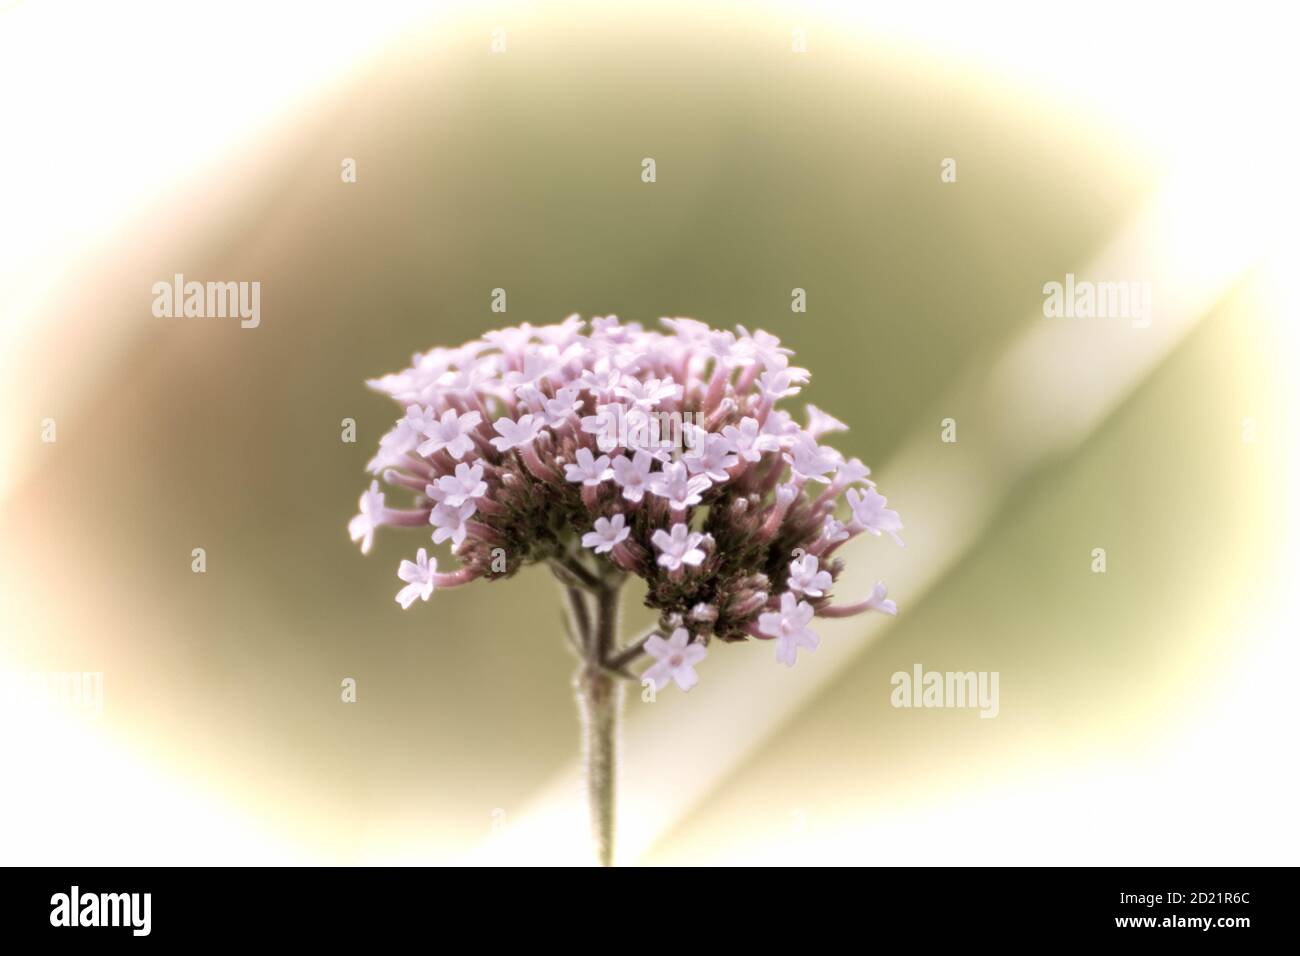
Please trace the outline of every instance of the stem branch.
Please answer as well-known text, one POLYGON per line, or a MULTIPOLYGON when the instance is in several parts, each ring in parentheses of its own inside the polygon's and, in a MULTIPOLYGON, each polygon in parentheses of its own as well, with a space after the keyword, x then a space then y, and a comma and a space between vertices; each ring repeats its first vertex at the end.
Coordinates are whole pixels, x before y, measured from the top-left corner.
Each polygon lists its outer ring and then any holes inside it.
POLYGON ((651 629, 630 645, 606 660, 606 666, 615 671, 623 671, 626 666, 634 661, 643 653, 645 644, 649 637, 658 632, 656 627, 651 629))

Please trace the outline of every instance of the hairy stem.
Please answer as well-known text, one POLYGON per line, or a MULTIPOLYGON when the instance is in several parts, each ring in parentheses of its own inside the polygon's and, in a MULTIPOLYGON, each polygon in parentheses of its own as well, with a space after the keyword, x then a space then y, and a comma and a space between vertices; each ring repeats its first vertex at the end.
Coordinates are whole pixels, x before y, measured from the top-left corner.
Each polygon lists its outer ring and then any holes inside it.
POLYGON ((631 644, 606 660, 606 666, 610 669, 621 672, 629 664, 635 661, 644 651, 644 647, 649 637, 657 632, 657 628, 652 628, 631 644))
POLYGON ((619 587, 606 585, 596 591, 596 614, 584 641, 586 656, 580 667, 576 680, 577 694, 584 732, 584 761, 592 827, 598 863, 602 866, 613 865, 615 825, 615 790, 617 755, 617 741, 623 689, 622 683, 606 670, 605 659, 616 640, 619 612, 619 587))
POLYGON ((581 657, 585 658, 589 656, 592 637, 592 625, 585 595, 581 590, 575 587, 566 587, 565 591, 569 609, 572 633, 576 634, 576 649, 581 657))

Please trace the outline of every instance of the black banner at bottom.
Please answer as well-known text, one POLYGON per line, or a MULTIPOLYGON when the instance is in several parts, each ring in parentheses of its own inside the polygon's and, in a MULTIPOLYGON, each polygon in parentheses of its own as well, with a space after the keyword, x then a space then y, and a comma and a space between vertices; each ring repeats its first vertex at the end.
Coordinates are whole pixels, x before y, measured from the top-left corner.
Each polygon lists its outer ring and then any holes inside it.
POLYGON ((804 871, 745 871, 719 878, 716 870, 684 875, 655 870, 643 876, 576 873, 539 880, 534 872, 356 868, 5 869, 0 905, 0 939, 52 943, 149 945, 152 941, 218 943, 282 940, 293 944, 404 941, 443 924, 454 936, 494 943, 546 935, 561 943, 575 931, 563 924, 574 919, 581 935, 608 932, 658 936, 683 918, 679 931, 693 936, 712 923, 727 939, 791 931, 813 919, 818 934, 845 927, 860 939, 914 938, 919 946, 949 940, 971 942, 1106 938, 1181 945, 1197 938, 1228 946, 1289 937, 1294 918, 1288 888, 1295 882, 1291 870, 1210 868, 1114 869, 935 868, 804 871))

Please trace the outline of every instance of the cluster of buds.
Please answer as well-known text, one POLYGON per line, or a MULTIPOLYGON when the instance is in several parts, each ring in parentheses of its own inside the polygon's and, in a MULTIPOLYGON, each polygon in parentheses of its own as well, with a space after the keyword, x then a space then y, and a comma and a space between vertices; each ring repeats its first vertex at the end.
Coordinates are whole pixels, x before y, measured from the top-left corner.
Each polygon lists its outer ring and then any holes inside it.
POLYGON ((586 323, 574 315, 559 324, 498 329, 457 348, 438 348, 415 356, 410 368, 367 383, 395 400, 404 410, 367 467, 375 476, 348 531, 366 553, 379 526, 430 527, 434 544, 448 543, 461 566, 444 574, 426 548, 400 565, 398 601, 404 608, 442 588, 513 575, 522 565, 542 561, 582 583, 639 575, 647 584, 646 605, 659 612, 658 629, 640 648, 657 660, 642 676, 662 687, 671 679, 685 690, 696 682, 695 667, 710 641, 775 640, 777 660, 793 666, 799 648, 817 648, 812 619, 897 609, 881 583, 861 602, 837 606, 830 595, 844 565, 836 549, 861 532, 898 538, 901 522, 876 488, 866 465, 821 443, 822 436, 847 426, 810 404, 802 426, 777 404, 798 394, 810 375, 789 363, 792 352, 765 331, 718 331, 690 318, 662 319, 666 331, 653 331, 611 316, 586 323), (415 493, 412 508, 391 509, 378 482, 415 493))

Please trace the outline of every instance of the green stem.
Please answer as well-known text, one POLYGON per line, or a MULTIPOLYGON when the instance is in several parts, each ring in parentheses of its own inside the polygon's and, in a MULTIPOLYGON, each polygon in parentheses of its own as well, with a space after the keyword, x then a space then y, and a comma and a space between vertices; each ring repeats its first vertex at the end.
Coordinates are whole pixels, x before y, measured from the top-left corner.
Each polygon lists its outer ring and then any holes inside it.
POLYGON ((596 615, 584 645, 587 652, 576 679, 577 694, 584 732, 584 761, 593 835, 595 841, 597 861, 602 866, 612 866, 614 852, 617 739, 623 689, 622 683, 606 670, 604 662, 616 639, 619 613, 619 587, 605 585, 596 592, 596 615))
POLYGON ((592 626, 585 596, 581 590, 575 587, 566 587, 565 591, 569 609, 571 626, 571 633, 574 637, 575 649, 581 657, 586 657, 589 653, 592 630, 592 626))
POLYGON ((621 671, 629 664, 636 660, 644 651, 645 644, 649 637, 657 632, 657 628, 652 628, 627 647, 605 661, 607 668, 616 671, 621 671))

